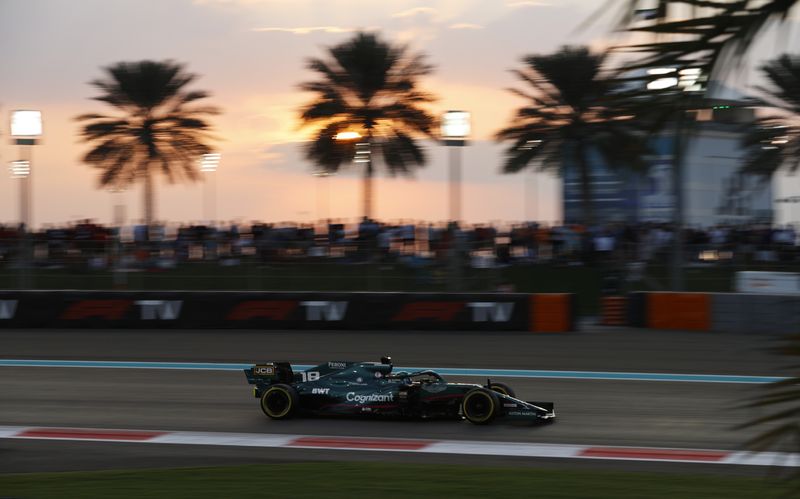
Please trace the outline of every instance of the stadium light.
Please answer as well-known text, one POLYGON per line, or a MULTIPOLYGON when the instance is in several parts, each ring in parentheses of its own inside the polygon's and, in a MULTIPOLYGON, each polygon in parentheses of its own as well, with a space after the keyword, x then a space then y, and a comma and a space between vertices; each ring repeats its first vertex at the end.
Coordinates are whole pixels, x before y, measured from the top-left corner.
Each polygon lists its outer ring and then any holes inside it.
POLYGON ((471 133, 471 116, 469 112, 463 111, 452 110, 444 113, 442 117, 441 133, 444 144, 450 147, 450 220, 458 222, 461 217, 461 194, 460 190, 461 176, 461 147, 466 145, 471 133))
POLYGON ((12 112, 11 117, 11 122, 10 131, 12 137, 37 137, 42 135, 43 128, 42 125, 42 116, 40 111, 32 110, 17 110, 12 112))
POLYGON ((214 225, 216 216, 216 173, 221 160, 221 153, 208 153, 202 155, 200 159, 200 172, 204 175, 203 202, 203 214, 204 218, 210 225, 214 225))
POLYGON ((9 167, 10 174, 12 179, 18 179, 27 178, 30 173, 30 162, 26 160, 18 160, 10 162, 9 167))

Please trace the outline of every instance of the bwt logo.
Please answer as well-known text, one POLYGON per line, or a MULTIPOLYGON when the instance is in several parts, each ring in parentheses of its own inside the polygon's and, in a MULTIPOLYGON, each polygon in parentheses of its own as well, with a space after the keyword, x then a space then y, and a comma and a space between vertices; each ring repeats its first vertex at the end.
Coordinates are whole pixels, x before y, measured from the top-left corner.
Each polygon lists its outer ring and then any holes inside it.
POLYGON ((140 300, 135 302, 140 308, 142 320, 152 320, 156 319, 165 320, 175 320, 179 317, 182 304, 182 300, 140 300))
POLYGON ((316 394, 325 395, 329 394, 330 389, 328 388, 313 388, 312 390, 312 394, 316 394))
POLYGON ((514 302, 471 302, 467 304, 472 310, 472 320, 475 322, 508 322, 513 314, 514 302))
POLYGON ((342 321, 347 311, 348 302, 344 301, 304 301, 300 303, 306 308, 306 320, 313 321, 342 321))
POLYGON ((0 300, 0 320, 9 320, 14 318, 15 314, 17 308, 18 300, 0 300))

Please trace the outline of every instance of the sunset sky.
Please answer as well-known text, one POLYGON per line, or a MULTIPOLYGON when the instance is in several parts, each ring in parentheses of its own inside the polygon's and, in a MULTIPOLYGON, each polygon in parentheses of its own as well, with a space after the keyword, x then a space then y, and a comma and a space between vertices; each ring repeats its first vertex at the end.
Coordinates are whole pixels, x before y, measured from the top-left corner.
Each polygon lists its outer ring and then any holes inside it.
MULTIPOLYGON (((298 129, 297 109, 311 97, 296 90, 297 84, 314 76, 303 67, 307 57, 324 55, 324 47, 340 43, 358 29, 377 30, 390 41, 408 43, 413 50, 424 52, 437 71, 422 81, 422 87, 441 97, 431 110, 437 114, 449 109, 466 109, 473 113, 474 141, 463 150, 464 219, 474 222, 536 218, 556 221, 560 215, 557 181, 546 175, 501 175, 502 147, 492 142, 491 135, 505 124, 522 101, 504 89, 518 85, 508 70, 517 66, 524 54, 551 52, 566 43, 587 43, 597 47, 607 43, 613 16, 608 14, 587 31, 576 30, 605 0, 160 0, 1 0, 0 7, 0 159, 4 167, 20 155, 8 136, 8 115, 12 109, 40 109, 44 115, 45 134, 33 152, 34 203, 33 216, 35 226, 91 218, 107 223, 111 220, 113 204, 124 199, 129 222, 142 218, 141 185, 119 196, 97 189, 96 172, 79 161, 86 147, 78 142, 76 114, 112 111, 89 99, 96 93, 88 82, 104 75, 100 68, 121 61, 172 59, 186 64, 189 70, 201 76, 191 88, 211 91, 209 102, 223 108, 224 114, 214 119, 222 160, 217 177, 217 215, 220 220, 311 220, 323 216, 353 219, 361 213, 361 190, 357 169, 326 180, 314 178, 300 151, 306 132, 298 129), (329 190, 329 206, 324 204, 325 181, 329 190)), ((432 142, 428 146, 429 164, 412 179, 379 177, 376 187, 375 215, 382 219, 444 220, 447 215, 447 150, 432 142)), ((202 219, 202 185, 172 185, 157 182, 157 217, 172 222, 188 222, 202 219)), ((18 183, 6 174, 0 175, 0 223, 18 220, 18 183)))

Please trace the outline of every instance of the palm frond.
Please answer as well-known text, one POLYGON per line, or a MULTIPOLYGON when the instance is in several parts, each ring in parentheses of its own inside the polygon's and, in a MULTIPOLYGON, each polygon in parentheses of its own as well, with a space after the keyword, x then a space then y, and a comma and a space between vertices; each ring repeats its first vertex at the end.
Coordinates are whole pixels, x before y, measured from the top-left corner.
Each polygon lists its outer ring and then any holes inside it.
POLYGON ((313 99, 299 110, 301 126, 316 127, 317 134, 306 150, 306 156, 321 168, 332 172, 354 159, 353 143, 335 143, 335 134, 349 127, 368 132, 373 138, 372 143, 375 148, 385 147, 385 154, 373 155, 382 157, 390 173, 408 173, 416 158, 424 159, 424 155, 418 156, 414 151, 421 151, 415 141, 422 136, 432 137, 437 121, 424 107, 435 99, 433 95, 419 89, 419 79, 433 70, 422 54, 412 54, 406 46, 389 44, 374 33, 358 33, 349 40, 328 48, 326 58, 311 58, 306 67, 317 75, 317 79, 298 84, 300 89, 314 94, 313 99))

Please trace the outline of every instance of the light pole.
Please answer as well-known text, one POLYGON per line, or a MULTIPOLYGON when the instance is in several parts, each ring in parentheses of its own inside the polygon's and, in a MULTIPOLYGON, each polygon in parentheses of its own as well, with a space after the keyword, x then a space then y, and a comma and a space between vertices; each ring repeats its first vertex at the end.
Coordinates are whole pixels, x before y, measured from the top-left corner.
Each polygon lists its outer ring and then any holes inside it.
POLYGON ((329 219, 329 208, 330 200, 328 179, 331 175, 331 173, 325 170, 317 170, 312 173, 313 176, 317 178, 316 192, 317 194, 317 219, 321 221, 329 219))
POLYGON ((670 262, 670 287, 672 291, 684 291, 686 286, 684 268, 684 248, 685 244, 683 230, 685 216, 684 181, 684 163, 690 134, 686 133, 688 99, 691 93, 704 91, 704 83, 707 78, 699 68, 688 67, 684 68, 667 68, 651 68, 647 72, 652 78, 646 85, 647 90, 654 91, 678 91, 674 97, 676 113, 673 117, 675 124, 673 143, 673 154, 671 175, 673 196, 673 208, 672 219, 673 225, 672 252, 670 262))
POLYGON ((441 134, 444 144, 450 148, 449 189, 449 198, 450 202, 449 217, 451 221, 459 222, 461 218, 461 147, 466 146, 471 130, 470 113, 465 111, 447 111, 442 118, 441 134))
POLYGON ((32 220, 32 193, 31 184, 32 146, 36 145, 38 137, 42 136, 42 119, 40 111, 32 110, 17 110, 12 112, 10 129, 11 135, 14 139, 13 143, 21 148, 21 159, 12 163, 12 175, 20 180, 20 226, 21 230, 20 239, 20 288, 30 288, 30 280, 27 271, 29 256, 28 234, 31 230, 32 220))
POLYGON ((446 111, 442 117, 441 133, 444 145, 449 147, 449 216, 452 231, 450 249, 450 270, 449 289, 453 291, 462 290, 462 268, 461 259, 463 247, 463 239, 459 225, 461 218, 461 148, 466 145, 471 131, 470 113, 465 111, 446 111))
POLYGON ((202 155, 200 162, 200 171, 204 178, 203 203, 203 216, 209 225, 215 225, 216 211, 216 172, 221 159, 221 153, 210 153, 202 155))
POLYGON ((363 163, 365 167, 363 181, 363 216, 367 219, 372 219, 373 181, 373 166, 371 158, 371 136, 368 136, 366 141, 363 141, 363 136, 359 133, 355 131, 346 131, 335 134, 335 141, 355 141, 355 153, 352 161, 355 163, 363 163))

